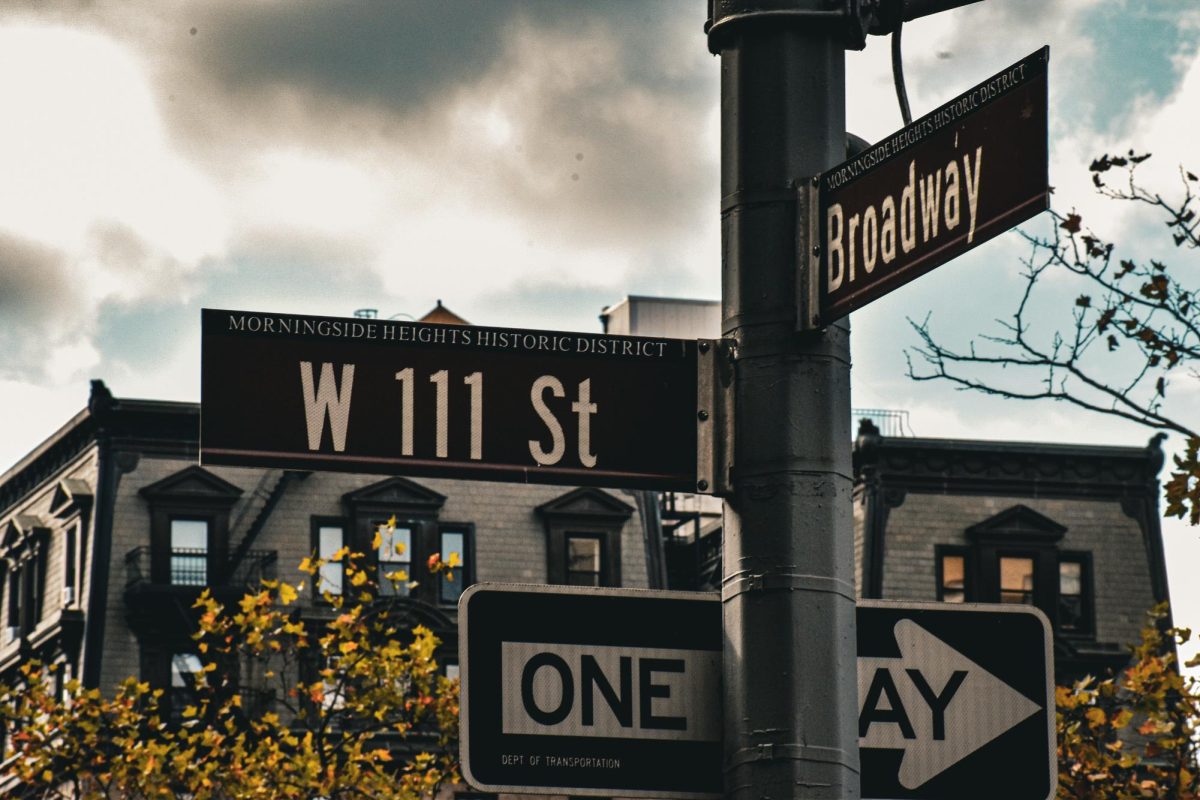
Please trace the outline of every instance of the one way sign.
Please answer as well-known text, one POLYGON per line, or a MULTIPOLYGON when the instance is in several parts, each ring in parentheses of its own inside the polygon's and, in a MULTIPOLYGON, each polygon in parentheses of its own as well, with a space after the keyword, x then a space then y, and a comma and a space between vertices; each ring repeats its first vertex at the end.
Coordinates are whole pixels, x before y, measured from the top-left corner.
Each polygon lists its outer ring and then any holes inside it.
POLYGON ((863 798, 950 800, 963 797, 1015 800, 1045 800, 1054 796, 1057 780, 1050 628, 1043 614, 1030 606, 924 604, 860 601, 857 612, 859 713, 859 736, 863 798))
MULTIPOLYGON (((723 794, 721 698, 722 624, 718 594, 562 587, 476 584, 460 600, 462 763, 467 783, 485 792, 710 799, 723 794)), ((1057 782, 1050 630, 1045 617, 1032 606, 859 601, 857 609, 858 722, 862 799, 880 800, 1050 800, 1057 782)))

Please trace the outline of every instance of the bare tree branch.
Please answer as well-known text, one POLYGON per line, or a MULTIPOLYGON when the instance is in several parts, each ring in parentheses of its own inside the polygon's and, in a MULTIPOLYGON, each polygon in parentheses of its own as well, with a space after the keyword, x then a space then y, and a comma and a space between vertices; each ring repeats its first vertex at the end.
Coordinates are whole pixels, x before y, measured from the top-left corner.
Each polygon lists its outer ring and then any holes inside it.
MULTIPOLYGON (((930 317, 910 322, 920 342, 906 353, 908 376, 917 381, 945 380, 960 390, 1022 400, 1052 400, 1132 421, 1157 430, 1178 432, 1192 441, 1200 439, 1193 409, 1170 413, 1164 403, 1172 380, 1200 380, 1200 276, 1149 257, 1118 257, 1116 246, 1085 227, 1080 214, 1051 212, 1051 232, 1040 235, 1021 230, 1030 252, 1021 260, 1025 285, 1011 317, 996 321, 997 330, 978 333, 964 349, 948 346, 934 336, 930 317), (1061 294, 1073 281, 1078 290, 1072 303, 1064 308, 1061 294), (1045 311, 1046 303, 1059 303, 1060 315, 1056 323, 1045 311)), ((1164 224, 1174 246, 1182 252, 1200 248, 1199 176, 1181 168, 1179 193, 1169 198, 1145 188, 1137 179, 1136 168, 1150 156, 1131 151, 1125 156, 1102 156, 1091 163, 1094 187, 1104 198, 1147 206, 1164 224), (1114 168, 1125 175, 1117 186, 1104 180, 1114 168)), ((1177 469, 1168 483, 1168 510, 1179 515, 1187 504, 1179 498, 1200 497, 1200 470, 1177 458, 1177 469)))

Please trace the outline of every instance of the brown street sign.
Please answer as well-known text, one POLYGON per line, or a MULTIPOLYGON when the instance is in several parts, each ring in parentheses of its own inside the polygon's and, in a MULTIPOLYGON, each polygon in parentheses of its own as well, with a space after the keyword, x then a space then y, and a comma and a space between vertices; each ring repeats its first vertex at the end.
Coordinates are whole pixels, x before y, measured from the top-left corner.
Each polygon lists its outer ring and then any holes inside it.
POLYGON ((1050 51, 1046 46, 819 177, 817 211, 818 245, 811 263, 816 267, 816 309, 801 306, 802 327, 824 326, 1049 208, 1047 129, 1047 65, 1050 51))
POLYGON ((697 479, 697 342, 682 340, 205 309, 202 318, 201 463, 670 490, 695 490, 697 479))

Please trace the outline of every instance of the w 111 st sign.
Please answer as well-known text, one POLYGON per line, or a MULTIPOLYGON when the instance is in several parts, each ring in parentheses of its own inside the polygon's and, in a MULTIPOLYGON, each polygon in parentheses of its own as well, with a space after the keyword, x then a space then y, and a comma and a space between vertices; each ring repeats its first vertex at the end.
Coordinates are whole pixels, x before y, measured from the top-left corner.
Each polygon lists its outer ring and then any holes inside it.
POLYGON ((695 490, 697 478, 697 342, 678 340, 205 309, 202 318, 201 463, 239 465, 674 490, 695 490))
POLYGON ((1047 129, 1047 68, 1050 48, 1043 48, 819 177, 815 250, 809 285, 800 288, 803 297, 816 298, 816 308, 801 306, 802 327, 822 327, 1049 208, 1047 129))

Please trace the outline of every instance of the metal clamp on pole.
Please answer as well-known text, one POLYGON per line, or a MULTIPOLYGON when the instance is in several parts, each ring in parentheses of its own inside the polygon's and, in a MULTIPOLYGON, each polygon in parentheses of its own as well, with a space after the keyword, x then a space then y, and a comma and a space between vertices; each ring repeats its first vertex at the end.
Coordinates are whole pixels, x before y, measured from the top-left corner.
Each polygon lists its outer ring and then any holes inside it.
POLYGON ((821 254, 819 207, 819 176, 814 176, 796 188, 796 221, 795 225, 796 247, 796 329, 800 331, 812 330, 822 326, 819 313, 820 274, 821 254))
POLYGON ((894 32, 902 23, 912 21, 919 18, 977 2, 981 0, 880 0, 870 17, 868 31, 871 35, 885 35, 894 32))
POLYGON ((719 496, 727 495, 731 489, 731 475, 733 463, 733 401, 735 342, 730 339, 702 340, 698 343, 697 382, 697 493, 719 496))
POLYGON ((833 577, 807 574, 797 565, 781 565, 777 567, 757 572, 746 570, 723 577, 721 590, 722 600, 726 602, 741 594, 749 592, 785 591, 806 591, 840 595, 852 602, 855 598, 853 585, 833 577))
POLYGON ((764 743, 751 747, 741 749, 732 755, 727 764, 727 769, 750 762, 773 760, 787 760, 810 761, 841 765, 856 772, 860 771, 858 761, 843 750, 797 743, 764 743))
POLYGON ((877 0, 709 0, 708 9, 709 13, 705 27, 710 53, 720 54, 723 39, 733 31, 746 24, 772 24, 777 26, 783 23, 811 24, 815 23, 842 24, 850 18, 849 11, 851 6, 859 6, 861 2, 873 3, 877 0))

